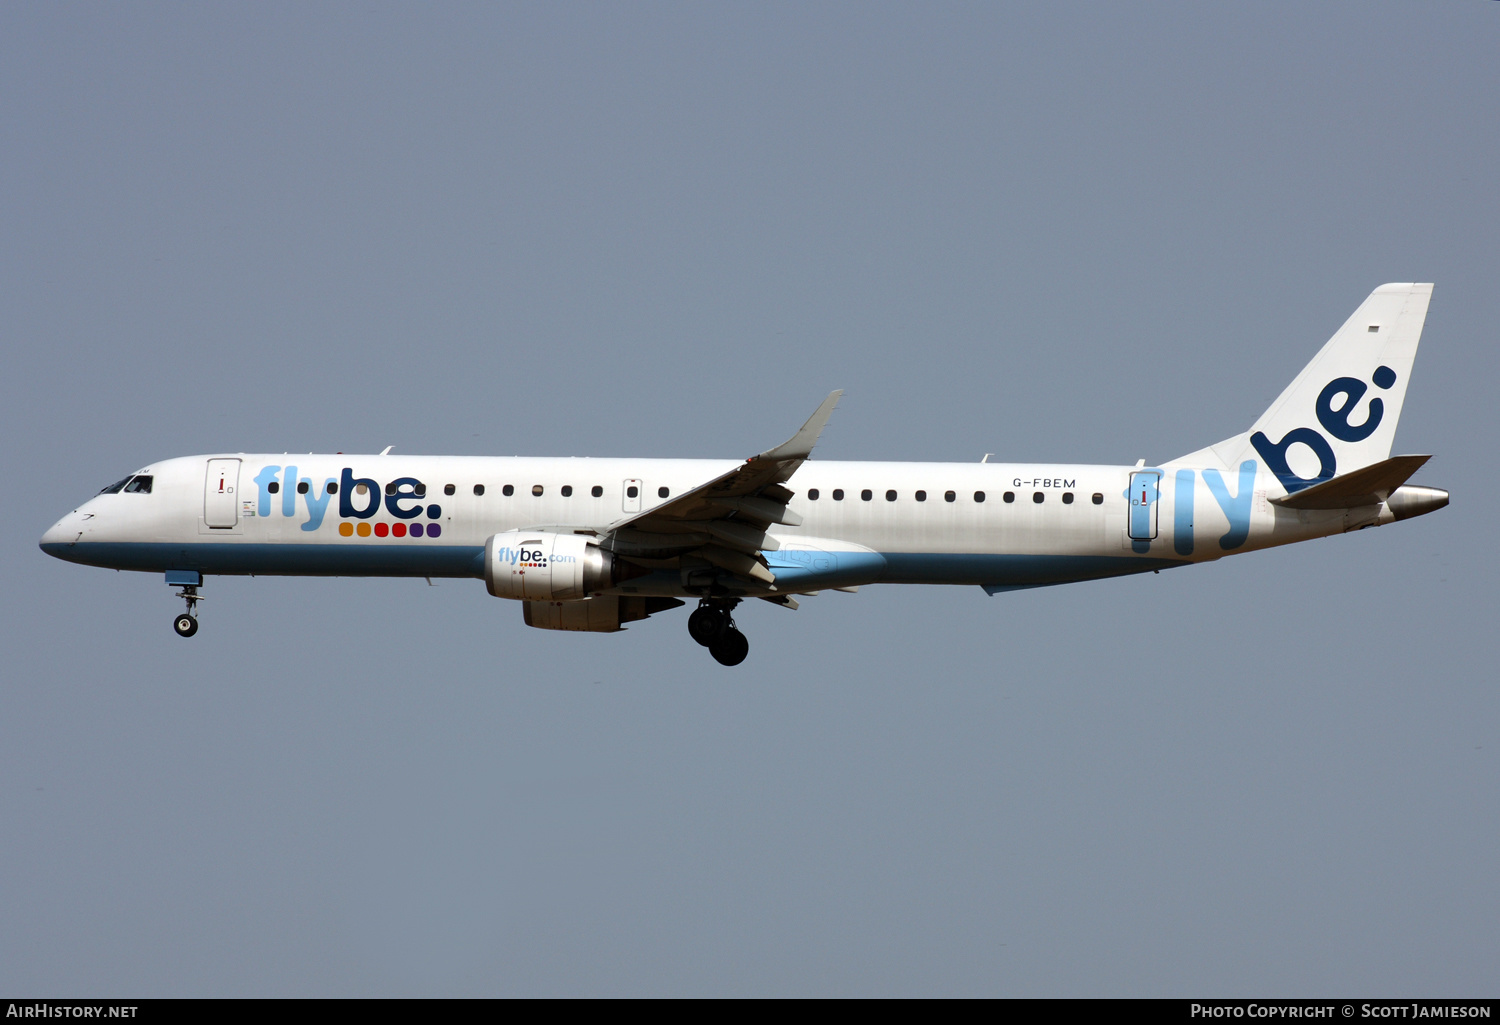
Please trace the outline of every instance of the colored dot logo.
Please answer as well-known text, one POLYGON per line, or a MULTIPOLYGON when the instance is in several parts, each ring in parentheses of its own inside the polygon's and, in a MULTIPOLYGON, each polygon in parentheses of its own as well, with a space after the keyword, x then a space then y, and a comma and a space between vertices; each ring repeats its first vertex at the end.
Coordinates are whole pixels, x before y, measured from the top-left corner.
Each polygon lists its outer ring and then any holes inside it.
POLYGON ((365 522, 354 524, 345 520, 339 524, 339 534, 344 537, 357 535, 363 538, 373 536, 381 538, 391 537, 436 538, 441 537, 441 526, 436 523, 414 523, 410 524, 402 523, 388 524, 383 522, 372 524, 365 522))

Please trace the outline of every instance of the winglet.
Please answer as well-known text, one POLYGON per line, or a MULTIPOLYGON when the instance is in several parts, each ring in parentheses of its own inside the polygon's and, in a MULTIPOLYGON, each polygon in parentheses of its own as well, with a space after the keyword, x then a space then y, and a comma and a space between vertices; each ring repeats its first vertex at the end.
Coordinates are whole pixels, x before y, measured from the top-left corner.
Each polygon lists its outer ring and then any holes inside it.
POLYGON ((842 389, 831 392, 816 411, 790 440, 753 458, 753 460, 802 460, 809 457, 842 394, 842 389))

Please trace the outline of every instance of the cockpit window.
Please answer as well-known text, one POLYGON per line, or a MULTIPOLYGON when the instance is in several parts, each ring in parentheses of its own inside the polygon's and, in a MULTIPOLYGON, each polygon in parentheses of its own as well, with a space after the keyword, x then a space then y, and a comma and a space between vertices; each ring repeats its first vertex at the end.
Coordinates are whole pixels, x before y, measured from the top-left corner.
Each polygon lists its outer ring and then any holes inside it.
POLYGON ((127 477, 116 482, 101 490, 98 494, 112 494, 119 493, 131 479, 131 477, 127 477))
POLYGON ((153 477, 150 475, 138 475, 131 478, 123 489, 125 493, 138 493, 149 494, 152 490, 153 477))

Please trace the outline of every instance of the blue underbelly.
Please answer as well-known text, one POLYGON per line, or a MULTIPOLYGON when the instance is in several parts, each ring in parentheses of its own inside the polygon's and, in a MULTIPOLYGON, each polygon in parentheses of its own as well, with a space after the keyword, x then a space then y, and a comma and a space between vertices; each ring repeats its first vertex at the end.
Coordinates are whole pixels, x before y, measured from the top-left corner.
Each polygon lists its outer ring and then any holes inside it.
POLYGON ((87 542, 74 545, 50 544, 41 546, 46 553, 64 560, 108 568, 160 572, 170 569, 195 570, 211 575, 418 576, 447 577, 483 577, 483 546, 416 544, 317 544, 195 543, 191 544, 87 542))
POLYGON ((1188 564, 1185 560, 1147 558, 1131 555, 1111 556, 1085 555, 923 553, 883 553, 885 569, 877 582, 919 584, 965 584, 982 586, 991 593, 1005 590, 1044 586, 1139 573, 1188 564))
MULTIPOLYGON (((67 561, 108 568, 140 571, 195 570, 208 575, 262 575, 483 577, 484 547, 471 545, 395 544, 310 544, 87 542, 42 545, 44 552, 67 561)), ((979 585, 991 592, 1042 586, 1131 574, 1183 565, 1186 561, 1132 556, 923 553, 841 553, 827 567, 786 564, 772 554, 771 563, 782 591, 810 590, 864 583, 979 585)))

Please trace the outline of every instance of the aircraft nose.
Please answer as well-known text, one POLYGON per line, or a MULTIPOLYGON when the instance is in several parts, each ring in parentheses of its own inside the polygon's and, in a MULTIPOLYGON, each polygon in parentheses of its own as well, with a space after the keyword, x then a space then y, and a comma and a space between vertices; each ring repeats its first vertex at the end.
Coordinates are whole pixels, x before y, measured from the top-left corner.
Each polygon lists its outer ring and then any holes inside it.
POLYGON ((44 534, 40 541, 40 548, 49 555, 65 558, 64 552, 79 540, 83 532, 82 518, 79 512, 75 510, 54 523, 44 534))

